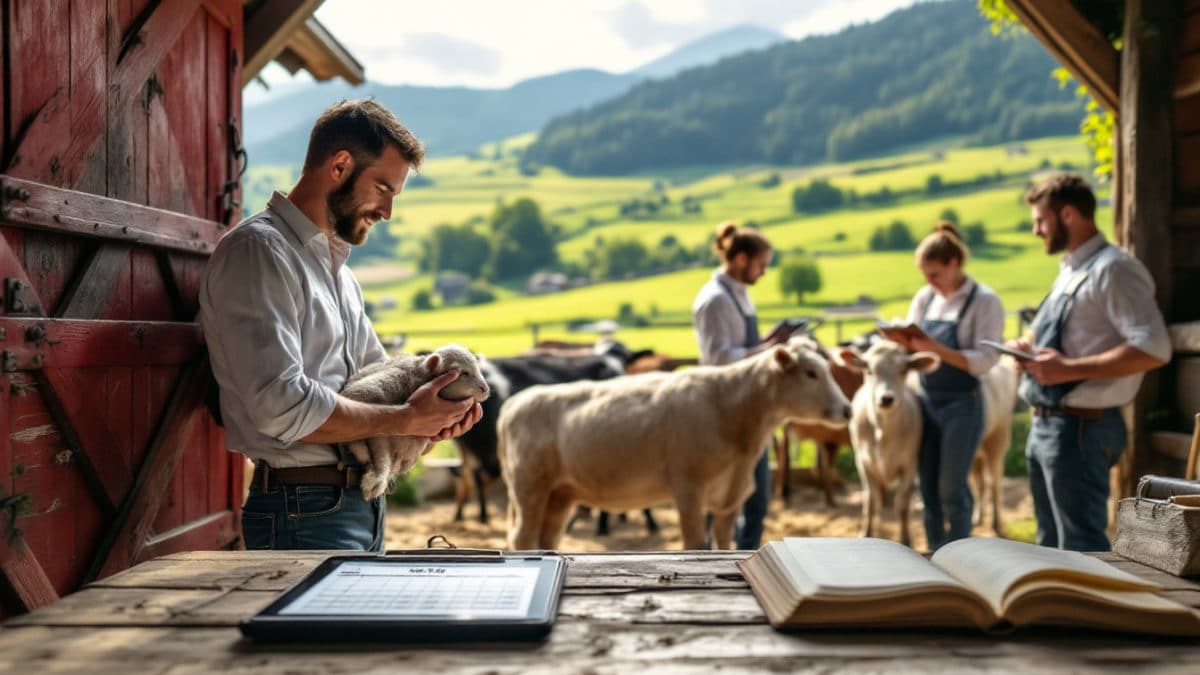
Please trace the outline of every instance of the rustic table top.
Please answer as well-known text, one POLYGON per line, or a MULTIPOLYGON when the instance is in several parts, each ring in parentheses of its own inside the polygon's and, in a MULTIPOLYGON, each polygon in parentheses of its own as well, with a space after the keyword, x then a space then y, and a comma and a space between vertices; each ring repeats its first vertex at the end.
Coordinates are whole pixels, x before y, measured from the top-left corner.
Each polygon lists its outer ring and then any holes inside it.
MULTIPOLYGON (((572 555, 557 625, 545 643, 429 646, 377 645, 264 645, 243 639, 236 626, 330 554, 318 552, 201 551, 160 557, 93 584, 45 608, 0 625, 0 671, 49 673, 72 672, 240 673, 435 672, 521 673, 558 672, 629 673, 769 670, 782 672, 868 670, 1059 672, 1096 669, 1195 672, 1200 659, 1200 642, 1072 631, 1032 629, 999 637, 964 631, 813 631, 788 635, 772 630, 734 563, 747 554, 734 552, 597 553, 572 555)), ((1100 554, 1116 566, 1162 583, 1172 599, 1200 609, 1200 586, 1110 554, 1100 554)))

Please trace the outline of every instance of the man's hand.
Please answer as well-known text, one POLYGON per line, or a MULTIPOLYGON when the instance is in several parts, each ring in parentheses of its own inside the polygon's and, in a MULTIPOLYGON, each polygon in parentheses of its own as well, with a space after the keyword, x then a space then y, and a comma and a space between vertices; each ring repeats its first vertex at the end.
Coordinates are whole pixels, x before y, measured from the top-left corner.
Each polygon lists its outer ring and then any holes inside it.
POLYGON ((901 343, 909 352, 927 351, 935 353, 942 357, 945 348, 941 343, 934 340, 927 335, 923 334, 906 337, 901 343))
POLYGON ((1008 348, 1023 352, 1032 353, 1035 351, 1035 347, 1031 341, 1026 337, 1022 337, 1009 340, 1004 344, 1008 348))
MULTIPOLYGON (((1038 382, 1043 385, 1054 385, 1081 379, 1076 373, 1070 361, 1059 351, 1048 348, 1043 348, 1037 352, 1037 357, 1032 360, 1019 362, 1025 371, 1038 382)), ((1025 348, 1013 346, 1013 348, 1027 350, 1029 346, 1027 341, 1019 340, 1014 340, 1010 343, 1025 343, 1025 348)))
POLYGON ((474 410, 481 410, 479 405, 472 399, 453 401, 442 399, 437 395, 440 390, 458 378, 459 374, 458 370, 451 370, 423 385, 415 391, 401 409, 408 418, 405 428, 396 435, 418 436, 428 438, 433 441, 442 440, 441 435, 446 429, 454 429, 467 420, 474 420, 462 430, 463 432, 479 419, 474 410))
POLYGON ((432 443, 436 443, 440 441, 456 438, 462 435, 476 424, 482 418, 482 409, 480 404, 475 403, 473 407, 456 422, 452 425, 442 429, 439 433, 429 438, 431 445, 426 450, 426 452, 433 447, 432 443))

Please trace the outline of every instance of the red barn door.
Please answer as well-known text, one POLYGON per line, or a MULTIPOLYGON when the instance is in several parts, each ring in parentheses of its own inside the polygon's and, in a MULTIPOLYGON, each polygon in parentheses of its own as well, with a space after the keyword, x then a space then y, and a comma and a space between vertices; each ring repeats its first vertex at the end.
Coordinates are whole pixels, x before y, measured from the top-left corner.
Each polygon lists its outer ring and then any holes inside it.
POLYGON ((223 449, 223 437, 203 407, 205 354, 196 322, 198 285, 204 263, 224 228, 236 219, 242 40, 242 9, 240 0, 6 0, 3 69, 3 171, 0 188, 0 616, 40 606, 94 578, 110 574, 143 559, 171 551, 236 546, 241 493, 240 459, 223 449))

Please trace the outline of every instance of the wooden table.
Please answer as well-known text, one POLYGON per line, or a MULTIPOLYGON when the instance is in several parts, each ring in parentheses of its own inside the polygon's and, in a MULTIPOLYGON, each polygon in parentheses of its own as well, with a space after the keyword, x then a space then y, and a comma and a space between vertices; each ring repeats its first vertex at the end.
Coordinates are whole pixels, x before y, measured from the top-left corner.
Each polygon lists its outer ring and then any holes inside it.
MULTIPOLYGON (((89 672, 100 673, 300 673, 437 672, 510 673, 567 672, 624 673, 735 671, 964 671, 1057 672, 1087 670, 1195 672, 1200 668, 1200 643, 1064 631, 1035 630, 997 638, 970 632, 811 632, 789 635, 772 631, 734 564, 744 553, 720 552, 573 554, 558 622, 548 642, 534 645, 360 646, 272 646, 243 640, 235 625, 313 568, 327 554, 302 552, 216 552, 179 553, 150 561, 93 584, 37 612, 13 619, 0 627, 0 671, 31 673, 89 672)), ((1200 587, 1110 554, 1102 555, 1117 566, 1163 583, 1172 598, 1200 608, 1200 587)))

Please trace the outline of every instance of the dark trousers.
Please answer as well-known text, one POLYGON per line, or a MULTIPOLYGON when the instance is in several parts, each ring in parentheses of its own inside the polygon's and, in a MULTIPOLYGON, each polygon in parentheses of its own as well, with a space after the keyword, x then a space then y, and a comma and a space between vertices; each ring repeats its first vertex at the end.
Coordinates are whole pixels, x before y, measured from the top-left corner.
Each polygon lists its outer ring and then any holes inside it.
POLYGON ((1026 448, 1026 454, 1037 523, 1037 540, 1040 545, 1078 551, 1105 551, 1111 548, 1106 534, 1110 469, 1120 457, 1126 445, 1126 426, 1117 408, 1109 408, 1101 417, 1091 418, 1050 415, 1033 417, 1026 448))
POLYGON ((744 504, 742 514, 738 520, 735 535, 735 547, 740 550, 757 550, 760 545, 764 528, 764 521, 768 511, 771 493, 771 486, 768 454, 765 447, 754 469, 754 491, 744 504))
POLYGON ((254 482, 242 511, 243 535, 247 549, 333 549, 371 551, 383 551, 386 502, 383 496, 369 502, 364 500, 358 488, 342 488, 324 485, 299 485, 277 486, 265 492, 260 483, 254 482))
POLYGON ((924 524, 929 550, 934 551, 946 543, 970 536, 974 503, 968 482, 971 466, 983 433, 984 414, 980 389, 974 391, 944 395, 932 391, 922 399, 923 431, 918 464, 921 494, 924 504, 924 524))

